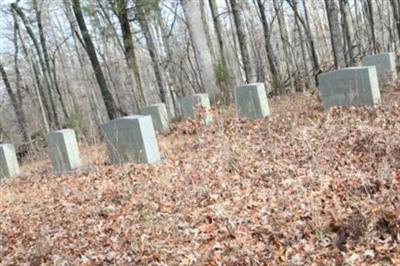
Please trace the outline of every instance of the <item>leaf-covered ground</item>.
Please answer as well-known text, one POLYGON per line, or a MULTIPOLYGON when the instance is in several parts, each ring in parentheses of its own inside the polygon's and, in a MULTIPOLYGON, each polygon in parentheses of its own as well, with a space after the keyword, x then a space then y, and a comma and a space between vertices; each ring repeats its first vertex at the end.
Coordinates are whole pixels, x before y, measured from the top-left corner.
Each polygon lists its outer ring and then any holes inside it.
POLYGON ((273 115, 266 119, 251 121, 236 118, 233 109, 217 111, 216 123, 208 128, 188 122, 177 123, 169 135, 158 137, 164 160, 162 164, 154 166, 128 164, 120 166, 108 165, 104 147, 100 145, 83 149, 83 156, 87 165, 78 173, 59 176, 52 176, 48 160, 24 166, 25 175, 0 182, 0 261, 2 265, 30 264, 69 265, 113 264, 118 265, 364 265, 400 265, 400 91, 382 94, 384 103, 380 108, 337 108, 324 113, 320 109, 320 104, 315 96, 294 96, 271 100, 273 115))

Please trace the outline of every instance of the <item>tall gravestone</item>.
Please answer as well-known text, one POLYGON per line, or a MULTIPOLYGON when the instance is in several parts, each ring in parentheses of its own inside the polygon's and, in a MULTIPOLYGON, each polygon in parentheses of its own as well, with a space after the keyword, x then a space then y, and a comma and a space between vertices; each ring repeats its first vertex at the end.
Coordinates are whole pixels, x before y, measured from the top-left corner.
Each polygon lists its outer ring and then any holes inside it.
POLYGON ((242 86, 235 89, 235 101, 239 116, 253 119, 262 118, 270 115, 270 111, 266 92, 265 87, 263 83, 255 83, 242 86))
POLYGON ((196 94, 189 96, 184 97, 180 100, 182 116, 186 118, 191 118, 197 120, 201 117, 202 121, 206 124, 208 124, 212 122, 212 116, 210 112, 210 103, 209 98, 207 93, 198 93, 200 94, 196 94))
POLYGON ((112 163, 123 163, 127 162, 144 163, 148 163, 150 164, 160 162, 160 156, 158 144, 155 133, 151 117, 152 116, 132 115, 113 120, 101 126, 110 156, 112 163))
POLYGON ((20 172, 20 170, 14 147, 12 144, 0 144, 0 179, 8 177, 12 177, 17 176, 20 172))
POLYGON ((76 138, 75 131, 71 129, 64 129, 52 132, 47 135, 47 142, 49 154, 55 172, 60 172, 71 171, 81 166, 81 162, 79 149, 76 138))
POLYGON ((378 79, 375 67, 352 67, 321 74, 318 77, 320 93, 325 110, 333 106, 374 106, 380 104, 381 101, 379 88, 378 79))
POLYGON ((384 53, 375 55, 369 55, 364 57, 362 61, 363 66, 375 66, 377 71, 378 78, 380 83, 383 85, 390 83, 397 79, 397 75, 395 59, 395 55, 392 51, 388 53, 384 53))
POLYGON ((154 104, 141 108, 140 111, 141 115, 150 115, 152 119, 153 125, 155 130, 162 133, 167 133, 169 130, 169 125, 170 121, 167 109, 165 103, 156 103, 158 104, 154 104))

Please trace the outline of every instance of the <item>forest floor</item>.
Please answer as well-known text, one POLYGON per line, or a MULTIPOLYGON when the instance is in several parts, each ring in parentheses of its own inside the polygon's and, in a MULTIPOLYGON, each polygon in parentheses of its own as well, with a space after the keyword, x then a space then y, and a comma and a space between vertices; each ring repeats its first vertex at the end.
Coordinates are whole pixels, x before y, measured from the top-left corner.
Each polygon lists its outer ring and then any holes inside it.
POLYGON ((400 90, 389 90, 382 94, 383 104, 377 108, 335 108, 323 113, 317 96, 287 96, 270 100, 273 116, 255 121, 236 118, 233 108, 216 110, 216 122, 210 126, 201 126, 189 121, 174 124, 171 134, 157 136, 164 159, 160 165, 109 165, 103 144, 81 148, 86 166, 74 174, 52 175, 49 160, 23 165, 23 176, 0 182, 0 265, 30 264, 71 265, 115 264, 120 265, 238 265, 250 264, 283 265, 400 265, 400 90))

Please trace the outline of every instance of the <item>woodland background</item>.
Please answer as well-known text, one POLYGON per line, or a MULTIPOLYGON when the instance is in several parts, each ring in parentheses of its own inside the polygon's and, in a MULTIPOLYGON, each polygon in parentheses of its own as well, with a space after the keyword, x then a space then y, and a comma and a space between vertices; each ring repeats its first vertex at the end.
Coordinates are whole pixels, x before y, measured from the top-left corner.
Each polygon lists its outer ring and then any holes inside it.
POLYGON ((398 0, 212 0, 191 1, 185 0, 31 0, 17 1, 3 0, 0 5, 1 18, 0 45, 0 62, 2 78, 0 94, 0 139, 18 144, 32 144, 51 130, 63 127, 71 127, 77 130, 81 139, 92 141, 97 135, 98 125, 109 119, 128 114, 136 113, 140 107, 150 103, 165 102, 172 117, 179 117, 179 98, 197 92, 208 92, 213 103, 227 104, 231 102, 233 88, 247 82, 266 82, 270 96, 298 92, 314 91, 316 87, 316 77, 319 73, 346 66, 356 65, 364 55, 386 51, 398 51, 400 31, 400 5, 398 0))

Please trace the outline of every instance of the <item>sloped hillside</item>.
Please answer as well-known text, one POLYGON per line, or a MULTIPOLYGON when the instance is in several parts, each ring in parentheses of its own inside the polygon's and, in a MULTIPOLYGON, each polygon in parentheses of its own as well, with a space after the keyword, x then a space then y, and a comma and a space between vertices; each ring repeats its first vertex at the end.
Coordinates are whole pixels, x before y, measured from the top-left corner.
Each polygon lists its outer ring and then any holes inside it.
POLYGON ((2 265, 30 264, 67 265, 93 265, 97 264, 138 265, 238 265, 250 264, 285 265, 330 265, 353 264, 400 265, 400 91, 383 93, 384 104, 378 108, 337 108, 325 113, 320 110, 320 104, 316 96, 299 96, 285 97, 271 100, 273 116, 262 120, 249 121, 236 118, 233 108, 216 110, 216 123, 207 127, 188 122, 177 123, 169 135, 157 137, 165 160, 159 165, 108 165, 104 149, 101 144, 85 149, 83 153, 87 166, 75 174, 56 176, 52 175, 48 161, 24 166, 25 176, 2 181, 0 187, 0 260, 2 265))

